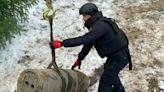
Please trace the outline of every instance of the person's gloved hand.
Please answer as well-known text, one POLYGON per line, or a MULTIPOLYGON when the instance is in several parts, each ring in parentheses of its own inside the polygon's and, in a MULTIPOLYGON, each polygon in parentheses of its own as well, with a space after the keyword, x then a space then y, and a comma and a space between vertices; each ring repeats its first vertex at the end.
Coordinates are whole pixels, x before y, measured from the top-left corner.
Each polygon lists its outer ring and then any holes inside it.
POLYGON ((62 46, 62 42, 58 40, 56 40, 54 41, 49 43, 50 47, 54 49, 56 48, 60 48, 62 46))
POLYGON ((79 70, 80 69, 81 63, 82 62, 77 59, 74 63, 74 64, 71 69, 74 70, 74 68, 78 66, 79 70))

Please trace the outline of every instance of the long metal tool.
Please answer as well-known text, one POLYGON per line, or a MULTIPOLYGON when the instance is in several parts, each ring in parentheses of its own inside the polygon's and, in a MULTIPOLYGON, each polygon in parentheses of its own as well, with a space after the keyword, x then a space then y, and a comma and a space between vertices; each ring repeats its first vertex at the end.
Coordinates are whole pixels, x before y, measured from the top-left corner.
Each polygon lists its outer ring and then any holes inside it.
MULTIPOLYGON (((53 48, 51 48, 52 60, 50 64, 49 64, 47 68, 50 69, 52 66, 53 65, 55 69, 58 69, 58 67, 56 63, 55 53, 55 49, 53 48)), ((53 36, 53 26, 52 28, 53 22, 53 16, 49 16, 48 18, 50 27, 50 38, 52 43, 54 41, 53 36)))
MULTIPOLYGON (((44 0, 46 3, 47 8, 45 8, 45 11, 43 13, 43 19, 45 19, 49 21, 50 29, 50 39, 52 43, 54 41, 53 36, 53 18, 55 14, 55 12, 53 12, 52 0, 44 0), (49 13, 52 12, 52 13, 50 16, 49 13)), ((54 66, 54 69, 58 70, 58 67, 56 63, 55 54, 55 49, 53 48, 51 48, 52 60, 50 64, 49 64, 47 68, 50 69, 51 69, 52 66, 54 66)))
MULTIPOLYGON (((59 69, 56 63, 55 53, 55 49, 53 48, 51 48, 52 52, 52 60, 50 64, 49 64, 47 68, 50 69, 51 69, 52 65, 54 66, 54 71, 56 71, 60 77, 62 81, 62 85, 63 85, 61 89, 61 92, 65 92, 67 90, 65 89, 66 85, 65 78, 63 76, 60 71, 61 69, 59 71, 59 69)), ((53 16, 49 16, 48 20, 49 18, 50 30, 50 36, 51 42, 54 41, 53 36, 53 26, 52 28, 53 22, 53 16)))

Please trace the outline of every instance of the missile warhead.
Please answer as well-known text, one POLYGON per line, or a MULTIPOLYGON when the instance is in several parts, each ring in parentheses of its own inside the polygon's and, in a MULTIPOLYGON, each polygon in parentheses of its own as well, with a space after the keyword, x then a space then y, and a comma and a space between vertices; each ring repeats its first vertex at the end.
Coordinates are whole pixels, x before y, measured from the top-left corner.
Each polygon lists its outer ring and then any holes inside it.
POLYGON ((58 70, 50 69, 26 69, 28 70, 24 70, 20 75, 18 79, 17 88, 17 92, 86 92, 90 84, 90 79, 83 73, 75 70, 63 69, 58 70))

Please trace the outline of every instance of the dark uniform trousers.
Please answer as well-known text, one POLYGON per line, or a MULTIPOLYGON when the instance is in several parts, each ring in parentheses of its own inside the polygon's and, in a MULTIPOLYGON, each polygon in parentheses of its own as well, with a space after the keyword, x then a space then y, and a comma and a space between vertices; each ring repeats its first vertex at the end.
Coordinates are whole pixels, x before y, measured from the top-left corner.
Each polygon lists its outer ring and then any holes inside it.
POLYGON ((128 53, 129 53, 127 48, 123 48, 125 49, 122 49, 118 51, 112 55, 108 57, 107 56, 107 60, 105 64, 104 65, 104 71, 100 79, 99 88, 98 87, 98 92, 125 92, 124 88, 122 84, 118 75, 121 70, 128 64, 130 56, 129 58, 128 53))

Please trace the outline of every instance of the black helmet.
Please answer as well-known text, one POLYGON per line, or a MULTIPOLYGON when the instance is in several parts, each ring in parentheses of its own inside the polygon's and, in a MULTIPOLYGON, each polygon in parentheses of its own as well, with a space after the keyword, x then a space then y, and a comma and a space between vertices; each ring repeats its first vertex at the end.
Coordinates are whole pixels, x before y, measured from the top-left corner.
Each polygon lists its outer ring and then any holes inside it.
POLYGON ((98 11, 98 9, 96 5, 92 3, 87 3, 83 5, 79 10, 79 14, 87 14, 92 16, 93 15, 97 13, 98 11))

